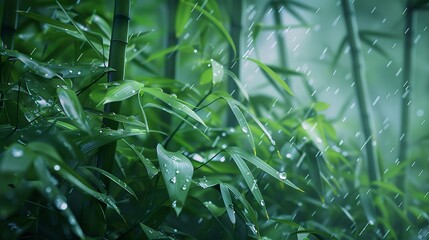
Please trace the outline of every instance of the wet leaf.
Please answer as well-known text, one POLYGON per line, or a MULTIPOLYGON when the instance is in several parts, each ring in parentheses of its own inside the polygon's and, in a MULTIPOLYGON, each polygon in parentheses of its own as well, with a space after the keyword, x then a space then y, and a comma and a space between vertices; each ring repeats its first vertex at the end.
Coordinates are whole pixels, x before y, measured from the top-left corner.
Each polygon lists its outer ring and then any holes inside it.
POLYGON ((245 58, 255 63, 266 73, 267 73, 270 78, 271 78, 287 92, 291 95, 293 96, 294 95, 291 90, 290 88, 284 80, 270 68, 268 66, 257 60, 252 58, 245 58))
POLYGON ((146 168, 148 175, 151 179, 159 172, 159 169, 154 166, 154 165, 148 158, 144 157, 142 153, 138 151, 135 147, 127 142, 128 141, 123 140, 133 151, 146 168))
POLYGON ((236 222, 236 218, 234 209, 234 205, 232 201, 230 192, 228 188, 225 185, 221 184, 220 183, 220 188, 222 197, 228 216, 232 224, 235 224, 236 222))
POLYGON ((251 171, 244 161, 241 156, 232 151, 228 152, 236 164, 240 171, 250 191, 254 197, 258 204, 263 210, 263 211, 268 219, 268 212, 267 212, 263 198, 256 180, 253 175, 251 171))
POLYGON ((140 91, 151 95, 166 103, 171 107, 176 110, 180 111, 184 113, 198 122, 205 126, 206 126, 203 120, 191 109, 175 97, 172 96, 165 93, 160 89, 156 88, 144 88, 140 91))
POLYGON ((224 26, 219 20, 214 17, 208 12, 199 6, 194 4, 190 2, 187 2, 183 0, 181 0, 181 2, 195 8, 195 10, 196 10, 202 13, 223 35, 230 45, 234 53, 234 57, 235 56, 237 55, 236 48, 235 44, 227 30, 226 30, 224 26))
POLYGON ((192 164, 188 158, 177 152, 170 152, 165 150, 162 145, 158 144, 157 149, 157 153, 162 175, 173 207, 177 215, 179 215, 183 208, 188 194, 192 179, 193 172, 193 168, 192 164))
POLYGON ((85 112, 82 107, 74 91, 68 89, 58 88, 57 92, 59 100, 64 112, 72 121, 76 123, 75 126, 88 134, 92 135, 92 128, 90 120, 85 112))
POLYGON ((271 166, 258 157, 248 153, 239 148, 235 147, 230 147, 225 150, 232 156, 233 155, 234 155, 238 156, 243 159, 247 161, 256 167, 260 169, 271 176, 276 179, 297 190, 302 191, 302 190, 295 185, 289 180, 288 181, 287 176, 285 172, 280 172, 271 167, 271 166))
POLYGON ((92 170, 98 172, 102 174, 108 178, 116 184, 126 191, 131 195, 137 200, 138 200, 137 196, 131 188, 123 181, 117 177, 110 173, 105 171, 102 169, 96 167, 88 166, 84 166, 81 168, 84 168, 92 170))
POLYGON ((108 88, 106 95, 103 101, 101 102, 104 104, 112 102, 116 102, 125 100, 139 93, 139 91, 143 88, 144 84, 133 80, 124 80, 122 81, 118 81, 119 85, 116 85, 108 88))

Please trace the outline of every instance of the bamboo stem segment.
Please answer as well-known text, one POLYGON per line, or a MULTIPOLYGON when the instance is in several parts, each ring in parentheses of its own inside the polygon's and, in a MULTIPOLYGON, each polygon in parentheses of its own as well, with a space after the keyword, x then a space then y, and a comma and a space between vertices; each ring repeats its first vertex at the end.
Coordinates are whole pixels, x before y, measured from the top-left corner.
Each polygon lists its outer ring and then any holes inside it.
MULTIPOLYGON (((108 63, 109 67, 114 69, 117 71, 112 71, 108 73, 108 82, 122 81, 124 79, 125 71, 125 54, 128 41, 128 32, 130 17, 130 0, 116 0, 115 2, 113 26, 112 30, 111 43, 109 53, 109 61, 108 63)), ((115 141, 100 147, 98 155, 97 166, 108 172, 112 171, 116 150, 116 141, 115 141)), ((105 105, 104 111, 108 113, 120 113, 121 102, 113 102, 105 105)), ((113 130, 118 130, 118 122, 104 118, 103 121, 104 126, 113 130)), ((105 184, 107 191, 109 188, 109 183, 108 179, 104 178, 103 183, 105 184)))
MULTIPOLYGON (((403 67, 402 97, 401 108, 401 130, 400 134, 401 134, 398 153, 398 161, 405 161, 407 157, 408 142, 409 122, 409 106, 411 99, 411 74, 413 43, 413 26, 414 10, 412 6, 410 1, 408 1, 405 16, 404 38, 403 67)), ((407 188, 407 183, 408 185, 407 176, 409 171, 409 167, 406 167, 404 175, 399 182, 402 182, 404 192, 407 188)), ((405 195, 404 208, 406 208, 407 202, 407 194, 403 194, 405 195)))
POLYGON ((361 48, 361 42, 359 36, 357 20, 356 19, 354 7, 350 0, 342 0, 342 5, 346 27, 348 42, 350 46, 351 59, 352 63, 352 70, 355 82, 355 87, 358 103, 364 138, 368 141, 364 147, 366 152, 367 164, 367 169, 370 182, 372 182, 380 180, 380 172, 378 163, 373 144, 371 143, 375 141, 373 133, 373 128, 371 125, 372 115, 368 103, 367 83, 365 65, 361 48))
MULTIPOLYGON (((241 64, 240 60, 241 48, 241 40, 242 22, 243 0, 235 0, 231 2, 232 6, 232 16, 230 26, 231 37, 236 47, 236 52, 239 58, 237 58, 232 50, 229 54, 229 58, 232 65, 231 70, 240 80, 240 72, 241 64)), ((234 99, 237 99, 238 95, 234 81, 228 81, 228 91, 234 99)), ((233 126, 236 120, 233 114, 230 111, 227 117, 227 122, 228 126, 233 126)))

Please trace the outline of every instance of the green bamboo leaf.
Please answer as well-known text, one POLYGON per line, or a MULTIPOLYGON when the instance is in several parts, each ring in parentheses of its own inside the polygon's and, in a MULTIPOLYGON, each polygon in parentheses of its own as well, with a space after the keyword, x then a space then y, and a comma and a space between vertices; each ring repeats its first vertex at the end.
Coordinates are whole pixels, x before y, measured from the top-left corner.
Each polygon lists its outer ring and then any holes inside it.
POLYGON ((115 102, 122 101, 131 97, 137 94, 141 89, 144 85, 145 84, 132 80, 124 80, 122 81, 118 81, 119 85, 114 85, 113 87, 109 87, 108 89, 105 97, 101 103, 104 104, 112 102, 115 102))
POLYGON ((211 65, 212 73, 213 85, 215 86, 219 84, 222 82, 224 75, 224 69, 223 65, 222 65, 216 61, 212 59, 211 60, 211 65))
MULTIPOLYGON (((71 168, 60 158, 54 156, 58 156, 58 154, 54 155, 50 154, 50 157, 46 157, 44 162, 60 176, 71 184, 78 188, 83 192, 95 198, 104 203, 112 208, 124 219, 120 211, 112 197, 98 192, 93 189, 91 185, 71 168)), ((27 145, 27 147, 39 155, 46 155, 46 153, 55 153, 56 151, 53 147, 45 143, 39 142, 33 142, 27 145)))
POLYGON ((95 109, 90 109, 87 111, 95 117, 100 117, 116 121, 121 123, 139 127, 144 128, 147 126, 142 122, 138 120, 137 120, 135 116, 127 116, 119 114, 115 114, 107 113, 101 111, 93 110, 95 109))
POLYGON ((364 212, 369 223, 372 225, 376 223, 376 218, 375 209, 374 205, 372 201, 371 194, 367 194, 370 192, 363 190, 365 189, 361 189, 360 192, 360 200, 362 204, 364 211, 364 212))
MULTIPOLYGON (((90 138, 84 139, 81 143, 81 151, 86 154, 91 154, 95 152, 98 148, 111 142, 128 137, 134 136, 145 135, 149 133, 145 130, 133 129, 129 130, 117 129, 119 130, 104 129, 99 130, 101 131, 96 132, 95 136, 90 138)), ((156 131, 151 131, 149 132, 165 134, 160 132, 156 131)))
POLYGON ((142 153, 138 151, 135 147, 127 142, 128 141, 123 140, 133 151, 146 168, 148 174, 151 179, 159 172, 159 169, 155 167, 155 166, 148 158, 144 157, 142 153))
POLYGON ((269 219, 272 220, 276 222, 281 223, 288 225, 292 227, 296 227, 297 228, 301 226, 297 223, 289 219, 272 218, 269 219))
POLYGON ((191 14, 192 6, 189 5, 184 3, 185 2, 181 1, 178 4, 178 6, 176 12, 175 27, 176 37, 178 38, 182 35, 186 25, 190 18, 191 14))
POLYGON ((236 164, 240 171, 250 191, 259 205, 263 210, 267 218, 269 218, 268 215, 263 198, 258 186, 257 181, 254 177, 252 173, 242 158, 241 155, 237 154, 233 151, 228 151, 228 152, 236 164))
MULTIPOLYGON (((309 234, 313 235, 316 239, 321 240, 325 240, 330 239, 334 240, 338 239, 332 236, 332 235, 322 231, 316 230, 311 230, 305 229, 301 227, 299 230, 291 234, 292 235, 298 235, 298 240, 300 234, 301 236, 302 237, 306 236, 305 237, 309 234)), ((309 239, 307 238, 300 238, 303 239, 309 239)))
POLYGON ((295 76, 304 77, 305 75, 301 72, 293 70, 286 68, 267 64, 266 66, 272 70, 276 73, 281 74, 285 76, 295 76))
POLYGON ((76 123, 76 127, 89 134, 92 135, 92 128, 90 120, 87 116, 80 103, 74 91, 67 89, 57 88, 57 93, 59 100, 64 112, 67 116, 69 118, 76 123))
POLYGON ((245 117, 238 106, 230 99, 228 98, 224 98, 228 104, 238 122, 240 126, 242 131, 245 135, 249 143, 255 155, 256 153, 256 147, 255 145, 253 136, 247 121, 245 117))
MULTIPOLYGON (((225 96, 221 97, 226 101, 227 101, 230 106, 234 105, 241 109, 243 111, 255 121, 255 122, 264 133, 265 135, 269 140, 272 145, 275 146, 276 142, 275 142, 267 128, 263 125, 257 117, 248 111, 247 107, 246 107, 242 104, 236 100, 230 97, 223 97, 225 96)), ((242 127, 244 126, 239 125, 242 127)))
POLYGON ((163 233, 159 231, 155 230, 140 222, 140 226, 144 232, 146 236, 149 240, 156 239, 173 239, 167 236, 163 233))
POLYGON ((233 72, 228 70, 224 70, 224 73, 232 78, 235 83, 238 87, 240 91, 243 95, 246 100, 249 101, 249 97, 248 93, 243 84, 240 80, 233 72))
POLYGON ((388 182, 376 181, 372 183, 380 188, 388 191, 395 194, 399 194, 399 195, 403 196, 404 194, 398 187, 393 184, 388 182))
POLYGON ((192 164, 188 158, 177 152, 170 152, 165 150, 162 145, 158 144, 157 149, 157 153, 161 170, 162 175, 173 207, 177 215, 179 215, 185 203, 189 190, 192 178, 193 172, 193 168, 192 164))
POLYGON ((225 212, 226 211, 225 208, 220 207, 216 205, 211 201, 206 201, 202 203, 210 212, 213 216, 218 217, 222 216, 225 212))
POLYGON ((14 179, 23 177, 33 160, 35 156, 34 154, 21 144, 14 143, 14 144, 7 148, 7 150, 3 152, 3 155, 0 160, 0 174, 6 174, 11 177, 16 178, 14 179))
POLYGON ((102 66, 91 65, 85 64, 78 64, 70 66, 64 65, 59 65, 49 64, 45 66, 57 74, 57 75, 62 77, 63 78, 79 78, 88 76, 99 75, 103 73, 106 73, 110 71, 114 71, 114 69, 102 66))
POLYGON ((149 62, 150 62, 156 59, 163 58, 167 55, 173 52, 185 49, 193 49, 191 50, 195 49, 190 46, 186 45, 177 45, 175 46, 169 47, 161 50, 152 54, 148 57, 146 61, 149 62))
POLYGON ((71 23, 72 23, 75 28, 82 36, 85 40, 97 54, 100 58, 100 59, 104 61, 104 56, 101 54, 100 53, 99 48, 98 48, 94 45, 92 41, 89 40, 87 36, 78 26, 75 21, 71 18, 67 12, 59 2, 58 0, 56 2, 59 7, 60 7, 63 12, 67 17, 71 23))
POLYGON ((30 12, 24 11, 17 11, 19 14, 28 18, 35 20, 39 22, 48 24, 53 26, 59 29, 65 29, 75 31, 77 31, 76 27, 73 25, 65 23, 42 15, 30 12))
POLYGON ((235 215, 234 206, 231 197, 229 189, 224 185, 222 184, 220 184, 220 188, 222 197, 228 216, 232 224, 234 224, 236 223, 236 219, 235 215))
POLYGON ((221 187, 222 185, 230 190, 236 199, 241 202, 242 205, 244 209, 244 211, 242 211, 244 217, 247 225, 254 234, 257 235, 259 234, 259 229, 258 225, 256 212, 244 196, 233 186, 229 184, 225 183, 220 183, 221 187))
POLYGON ((12 57, 17 59, 20 61, 29 68, 33 72, 38 75, 44 78, 52 78, 57 75, 52 70, 45 66, 46 64, 40 62, 31 58, 26 55, 16 51, 8 50, 3 48, 0 50, 0 54, 6 56, 12 57))
POLYGON ((82 166, 82 168, 84 168, 92 170, 98 172, 102 174, 108 178, 116 184, 126 191, 131 195, 138 201, 137 195, 134 192, 127 184, 112 174, 101 169, 96 167, 88 166, 82 166))
POLYGON ((230 35, 221 22, 214 17, 208 12, 199 6, 194 4, 190 2, 187 2, 183 0, 181 0, 181 2, 195 8, 195 10, 196 10, 202 13, 206 18, 210 20, 210 21, 222 34, 226 39, 230 45, 233 50, 234 54, 234 59, 237 54, 236 49, 236 47, 230 35))
POLYGON ((309 172, 310 177, 312 181, 314 189, 315 189, 319 196, 322 202, 324 202, 325 201, 324 196, 325 195, 324 186, 322 182, 322 171, 320 167, 321 163, 323 162, 323 158, 320 153, 318 149, 313 145, 309 143, 307 143, 304 148, 305 154, 306 152, 305 159, 307 160, 308 164, 307 164, 309 172))
POLYGON ((313 108, 315 110, 318 112, 326 110, 331 106, 328 103, 319 101, 319 102, 314 103, 313 108))
POLYGON ((245 58, 255 63, 266 73, 278 84, 286 91, 291 95, 293 96, 294 95, 289 87, 283 79, 270 68, 261 62, 255 59, 251 58, 245 58))
POLYGON ((55 184, 52 183, 51 178, 52 178, 45 164, 46 159, 42 155, 38 155, 34 161, 34 167, 36 171, 41 182, 35 184, 41 194, 45 196, 49 201, 53 203, 55 207, 59 210, 62 215, 66 217, 70 226, 72 230, 79 238, 83 239, 84 235, 82 230, 79 224, 76 220, 76 218, 70 208, 68 207, 67 200, 61 193, 55 184))
POLYGON ((142 88, 141 91, 145 93, 147 93, 153 96, 166 103, 171 107, 186 114, 187 115, 203 125, 206 126, 204 122, 194 111, 184 104, 178 99, 177 98, 163 92, 162 89, 154 88, 142 88))
POLYGON ((274 178, 299 191, 303 191, 295 185, 290 181, 287 178, 287 174, 284 172, 280 172, 271 167, 271 166, 256 156, 250 154, 237 147, 230 147, 225 150, 231 155, 237 155, 255 166, 260 169, 274 178))
POLYGON ((112 36, 110 36, 112 32, 110 25, 101 17, 94 12, 90 19, 90 23, 93 23, 98 26, 98 28, 102 31, 105 36, 105 37, 109 38, 112 36))

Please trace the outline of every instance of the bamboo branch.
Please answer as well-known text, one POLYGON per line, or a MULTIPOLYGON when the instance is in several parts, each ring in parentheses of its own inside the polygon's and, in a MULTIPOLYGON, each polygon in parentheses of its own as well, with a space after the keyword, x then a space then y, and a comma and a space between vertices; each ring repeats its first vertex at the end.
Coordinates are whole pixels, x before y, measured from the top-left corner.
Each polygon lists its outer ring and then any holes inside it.
MULTIPOLYGON (((109 61, 108 66, 116 70, 108 73, 108 82, 122 81, 124 79, 125 71, 125 54, 128 41, 128 32, 130 17, 129 18, 130 8, 130 0, 116 0, 115 3, 113 24, 111 42, 109 54, 109 61)), ((113 164, 115 159, 116 147, 116 141, 115 141, 100 147, 98 154, 97 166, 108 172, 112 172, 113 164)), ((113 102, 105 105, 104 111, 108 113, 120 113, 121 102, 113 102)), ((114 130, 118 130, 118 122, 104 118, 103 123, 106 127, 114 130)), ((103 183, 105 184, 107 191, 109 188, 109 182, 107 178, 103 178, 103 183)))
POLYGON ((348 40, 350 47, 351 59, 353 67, 352 69, 355 82, 355 86, 363 132, 364 138, 369 142, 363 147, 365 147, 367 162, 367 169, 370 182, 372 182, 380 180, 380 172, 378 163, 373 144, 372 144, 375 140, 371 123, 373 118, 367 101, 368 97, 367 88, 366 84, 367 84, 365 65, 362 53, 360 40, 358 31, 358 27, 354 7, 350 0, 342 0, 342 5, 346 27, 348 40))

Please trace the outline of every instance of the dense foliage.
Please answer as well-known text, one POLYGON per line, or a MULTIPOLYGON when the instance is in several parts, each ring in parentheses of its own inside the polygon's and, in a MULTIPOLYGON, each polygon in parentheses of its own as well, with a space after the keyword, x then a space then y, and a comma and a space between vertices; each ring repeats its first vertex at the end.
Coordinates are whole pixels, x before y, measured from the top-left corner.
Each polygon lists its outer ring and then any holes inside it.
POLYGON ((428 137, 425 120, 427 85, 422 79, 427 78, 428 36, 424 22, 429 0, 392 1, 383 9, 372 1, 219 0, 85 1, 3 1, 1 13, 0 172, 0 239, 71 239, 323 239, 426 239, 429 234, 429 195, 428 174, 423 170, 429 168, 428 137))

